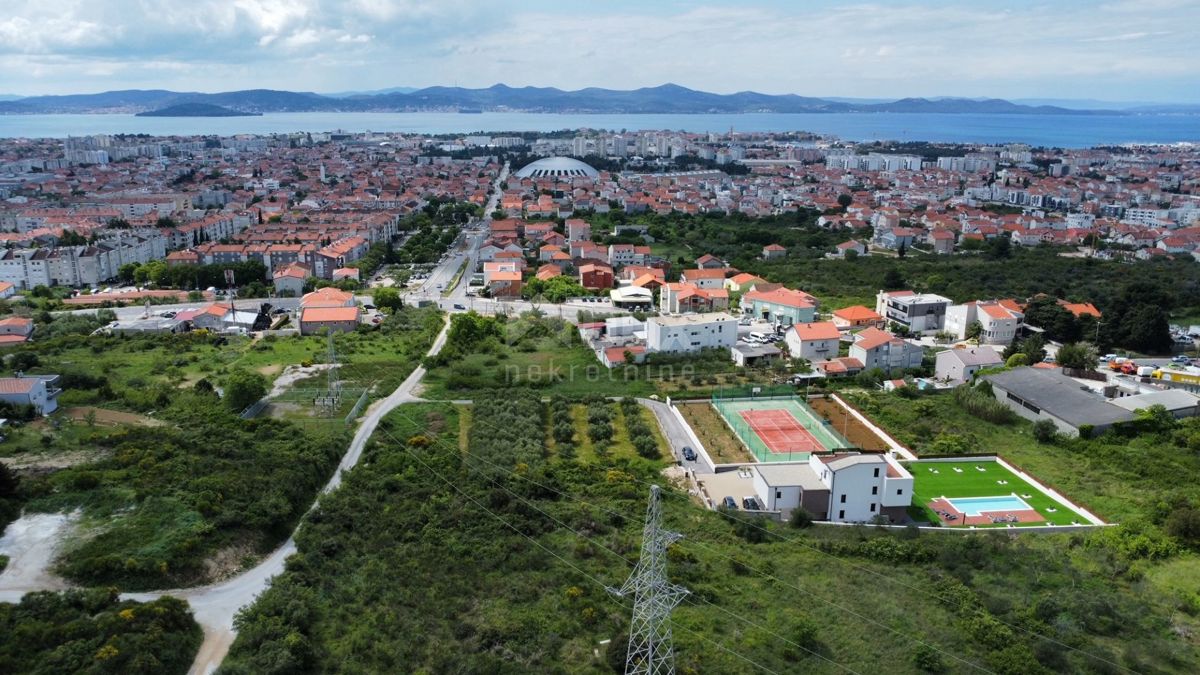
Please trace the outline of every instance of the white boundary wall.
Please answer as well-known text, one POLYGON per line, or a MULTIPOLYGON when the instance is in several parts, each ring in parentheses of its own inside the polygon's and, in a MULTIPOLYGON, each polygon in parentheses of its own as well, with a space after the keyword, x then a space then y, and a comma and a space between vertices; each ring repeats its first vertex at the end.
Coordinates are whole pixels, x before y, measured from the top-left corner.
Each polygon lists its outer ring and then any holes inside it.
POLYGON ((692 445, 695 450, 702 455, 707 465, 715 470, 716 464, 689 424, 678 409, 676 403, 667 398, 666 404, 686 434, 692 445))

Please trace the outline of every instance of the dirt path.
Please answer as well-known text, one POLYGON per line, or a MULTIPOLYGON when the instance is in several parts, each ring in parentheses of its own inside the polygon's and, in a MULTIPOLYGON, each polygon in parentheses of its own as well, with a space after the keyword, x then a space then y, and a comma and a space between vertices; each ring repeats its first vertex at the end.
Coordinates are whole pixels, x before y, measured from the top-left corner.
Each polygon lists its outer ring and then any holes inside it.
POLYGON ((274 381, 271 389, 267 396, 269 398, 275 398, 281 395, 298 382, 315 376, 330 368, 331 364, 316 364, 309 366, 288 365, 274 381))
POLYGON ((63 409, 63 414, 77 421, 85 421, 90 413, 94 413, 96 424, 107 425, 127 424, 153 427, 166 426, 165 422, 144 415, 89 406, 78 406, 63 409))
POLYGON ((46 470, 55 470, 95 461, 108 455, 108 451, 100 450, 41 453, 25 453, 8 457, 0 457, 0 461, 15 471, 21 471, 34 472, 46 470))
POLYGON ((45 590, 61 590, 68 587, 68 583, 51 572, 50 568, 61 543, 71 531, 79 514, 60 514, 35 514, 25 515, 9 524, 0 540, 0 555, 8 556, 9 563, 0 574, 0 602, 18 602, 26 592, 45 590))
MULTIPOLYGON (((271 578, 283 572, 286 559, 296 551, 294 533, 286 542, 253 568, 227 581, 202 587, 150 593, 127 593, 121 597, 147 602, 167 594, 189 601, 196 620, 204 630, 204 640, 189 672, 193 675, 204 675, 216 671, 235 639, 233 620, 238 611, 249 604, 268 587, 271 578)), ((333 475, 320 494, 328 493, 340 486, 344 473, 356 465, 367 442, 384 416, 400 405, 417 401, 412 392, 424 376, 426 370, 419 365, 389 396, 376 402, 365 410, 351 443, 333 475)), ((435 356, 444 346, 450 325, 448 319, 427 354, 435 356)), ((289 376, 286 370, 276 382, 289 376)), ((312 372, 298 375, 311 378, 312 372)))

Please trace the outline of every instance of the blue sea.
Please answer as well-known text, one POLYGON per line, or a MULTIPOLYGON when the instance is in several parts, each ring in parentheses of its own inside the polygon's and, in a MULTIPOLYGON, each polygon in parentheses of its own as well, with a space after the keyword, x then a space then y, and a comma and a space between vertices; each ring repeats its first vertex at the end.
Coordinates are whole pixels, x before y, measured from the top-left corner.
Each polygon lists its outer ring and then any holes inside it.
POLYGON ((143 133, 159 136, 212 134, 221 135, 335 131, 419 133, 423 134, 519 131, 541 132, 583 128, 615 130, 674 130, 692 132, 762 131, 767 132, 801 131, 835 136, 847 141, 898 140, 985 143, 1021 142, 1039 146, 1074 147, 1130 143, 1200 142, 1200 115, 1071 115, 864 113, 793 114, 771 113, 725 114, 559 114, 489 112, 480 114, 418 112, 414 113, 275 113, 254 117, 205 118, 157 118, 118 114, 92 114, 0 115, 0 137, 61 137, 96 134, 143 133))

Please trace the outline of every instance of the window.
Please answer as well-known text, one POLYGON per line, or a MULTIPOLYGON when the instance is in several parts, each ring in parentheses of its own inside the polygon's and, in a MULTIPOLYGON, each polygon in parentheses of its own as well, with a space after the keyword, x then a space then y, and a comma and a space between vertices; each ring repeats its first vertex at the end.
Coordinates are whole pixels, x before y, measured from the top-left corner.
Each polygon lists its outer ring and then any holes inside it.
POLYGON ((873 502, 870 506, 870 512, 874 513, 876 510, 876 504, 874 503, 873 502))
POLYGON ((782 499, 782 492, 781 490, 777 490, 775 496, 776 499, 782 499))
POLYGON ((874 471, 874 477, 877 478, 879 477, 880 473, 880 472, 879 468, 875 468, 874 471))
POLYGON ((903 494, 903 490, 901 489, 897 489, 896 493, 898 496, 902 496, 903 494))
POLYGON ((844 494, 843 493, 840 497, 840 503, 846 503, 846 495, 844 494))
POLYGON ((838 516, 839 520, 843 520, 845 517, 845 512, 844 510, 840 510, 838 516))
POLYGON ((872 489, 872 495, 877 495, 878 493, 878 486, 873 486, 872 489))

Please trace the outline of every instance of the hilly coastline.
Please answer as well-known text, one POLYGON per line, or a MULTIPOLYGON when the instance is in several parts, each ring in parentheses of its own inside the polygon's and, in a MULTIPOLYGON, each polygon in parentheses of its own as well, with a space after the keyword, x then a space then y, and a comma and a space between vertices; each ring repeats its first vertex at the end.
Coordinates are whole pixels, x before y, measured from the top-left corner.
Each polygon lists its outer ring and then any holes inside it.
POLYGON ((127 90, 85 94, 28 97, 12 101, 0 101, 0 114, 97 113, 138 114, 181 106, 207 105, 250 114, 285 112, 362 112, 493 111, 549 113, 662 114, 755 113, 899 113, 1052 114, 1060 115, 1129 114, 1129 111, 1072 109, 1048 105, 1023 105, 1000 99, 936 98, 905 98, 887 102, 837 100, 788 94, 778 95, 746 91, 729 94, 704 92, 672 84, 629 90, 586 88, 572 91, 540 87, 515 87, 499 84, 487 88, 429 87, 412 91, 388 91, 339 97, 314 93, 259 89, 215 93, 179 92, 164 90, 127 90))

